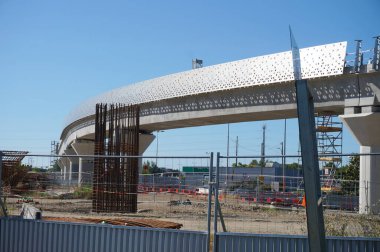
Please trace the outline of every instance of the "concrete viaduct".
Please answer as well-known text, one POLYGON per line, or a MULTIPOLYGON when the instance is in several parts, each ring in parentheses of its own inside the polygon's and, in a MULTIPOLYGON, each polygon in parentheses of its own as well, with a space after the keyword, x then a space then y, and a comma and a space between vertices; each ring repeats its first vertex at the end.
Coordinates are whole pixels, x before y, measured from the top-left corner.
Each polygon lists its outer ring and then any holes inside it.
MULTIPOLYGON (((94 123, 95 103, 106 103, 139 104, 141 109, 140 120, 140 154, 142 155, 154 138, 153 131, 186 127, 248 121, 256 121, 297 117, 292 55, 291 51, 245 59, 178 73, 149 80, 112 90, 82 103, 68 115, 65 127, 62 132, 58 155, 93 155, 94 123)), ((375 47, 375 55, 371 63, 366 65, 361 64, 359 54, 353 68, 346 65, 346 52, 347 42, 335 43, 301 49, 300 54, 302 79, 307 79, 314 99, 315 112, 339 115, 358 142, 362 153, 380 152, 380 79, 378 42, 375 47)), ((362 156, 360 161, 360 213, 380 213, 380 156, 362 156)), ((71 181, 73 171, 78 170, 78 181, 81 182, 83 172, 92 170, 92 164, 81 158, 64 158, 59 160, 65 179, 71 181)))

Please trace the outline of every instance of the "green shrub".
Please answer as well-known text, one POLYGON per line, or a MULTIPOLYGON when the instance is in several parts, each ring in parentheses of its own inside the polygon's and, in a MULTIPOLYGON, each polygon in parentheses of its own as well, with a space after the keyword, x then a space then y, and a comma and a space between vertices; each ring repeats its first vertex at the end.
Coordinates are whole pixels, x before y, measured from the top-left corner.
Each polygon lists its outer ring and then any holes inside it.
POLYGON ((91 199, 92 197, 92 187, 88 186, 84 186, 76 188, 73 194, 73 198, 80 199, 91 199))

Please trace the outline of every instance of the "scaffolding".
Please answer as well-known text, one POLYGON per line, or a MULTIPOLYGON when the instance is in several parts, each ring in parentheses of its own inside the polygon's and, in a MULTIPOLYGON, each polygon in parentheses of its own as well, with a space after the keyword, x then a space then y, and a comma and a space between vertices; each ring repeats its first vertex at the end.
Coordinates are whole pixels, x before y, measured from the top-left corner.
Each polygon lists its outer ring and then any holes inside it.
POLYGON ((50 160, 50 166, 53 167, 56 163, 58 159, 57 157, 53 157, 58 154, 58 152, 59 142, 57 141, 51 141, 51 148, 50 155, 51 153, 50 160))
POLYGON ((324 182, 322 186, 322 190, 326 192, 340 190, 340 185, 338 185, 335 176, 336 170, 342 167, 342 158, 339 156, 334 157, 334 154, 342 154, 343 130, 343 124, 339 120, 338 116, 334 115, 321 115, 316 118, 316 129, 318 149, 320 166, 322 169, 324 182), (322 156, 326 154, 330 156, 322 156))

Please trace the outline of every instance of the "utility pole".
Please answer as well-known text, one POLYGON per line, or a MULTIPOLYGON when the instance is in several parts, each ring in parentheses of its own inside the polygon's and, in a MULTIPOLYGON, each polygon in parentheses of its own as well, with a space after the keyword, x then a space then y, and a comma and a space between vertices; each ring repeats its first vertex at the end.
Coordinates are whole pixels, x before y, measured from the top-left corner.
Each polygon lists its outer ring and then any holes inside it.
POLYGON ((236 138, 236 148, 235 152, 236 158, 236 168, 238 164, 238 156, 237 158, 238 154, 238 135, 236 138))
POLYGON ((261 168, 260 175, 263 175, 263 168, 265 164, 265 137, 266 125, 264 124, 262 128, 263 130, 263 137, 261 147, 261 163, 260 161, 261 165, 261 168))
POLYGON ((281 144, 281 148, 282 162, 282 176, 283 192, 285 192, 285 171, 284 156, 284 142, 279 143, 281 144))
POLYGON ((159 137, 159 132, 165 132, 162 130, 157 130, 156 139, 156 165, 158 169, 158 151, 159 137))
MULTIPOLYGON (((236 165, 234 166, 237 167, 238 165, 238 156, 237 158, 238 154, 238 135, 236 138, 235 154, 236 157, 235 162, 236 165)), ((234 176, 235 172, 235 170, 233 167, 233 172, 232 176, 234 176)))

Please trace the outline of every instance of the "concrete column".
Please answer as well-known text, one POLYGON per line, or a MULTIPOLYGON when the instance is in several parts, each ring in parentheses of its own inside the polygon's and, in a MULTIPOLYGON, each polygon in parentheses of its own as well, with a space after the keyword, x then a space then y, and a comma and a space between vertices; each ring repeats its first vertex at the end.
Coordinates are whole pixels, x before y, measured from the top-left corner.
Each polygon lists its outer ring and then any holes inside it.
MULTIPOLYGON (((72 183, 73 178, 74 166, 77 167, 78 167, 78 158, 76 157, 67 157, 69 170, 68 175, 68 180, 70 186, 72 183)), ((63 152, 67 155, 76 155, 75 151, 71 148, 69 149, 67 149, 63 152)), ((66 175, 65 178, 66 180, 66 175)))
POLYGON ((72 159, 69 159, 69 176, 68 181, 69 179, 69 185, 71 185, 72 181, 72 176, 73 168, 73 164, 72 159))
POLYGON ((140 134, 139 137, 139 155, 143 155, 143 154, 152 142, 154 141, 155 137, 153 134, 140 134))
MULTIPOLYGON (((69 172, 69 180, 71 183, 72 177, 72 171, 74 163, 76 164, 78 161, 78 184, 79 188, 82 185, 84 177, 83 173, 84 174, 93 172, 93 158, 77 158, 69 158, 67 163, 67 167, 71 167, 71 170, 69 172)), ((76 139, 68 146, 72 147, 64 151, 65 154, 70 155, 94 155, 94 141, 90 140, 82 139, 76 139)), ((154 141, 155 137, 153 134, 139 134, 139 153, 140 157, 146 150, 153 141, 154 141)), ((139 159, 139 172, 142 173, 142 159, 139 159)), ((66 180, 66 175, 64 175, 64 176, 66 180)))
MULTIPOLYGON (((359 206, 359 213, 364 214, 380 214, 380 156, 376 156, 361 156, 360 159, 359 206)), ((347 126, 360 145, 360 153, 380 153, 380 112, 368 112, 370 113, 349 114, 340 116, 345 125, 347 126)))
POLYGON ((60 168, 60 173, 62 177, 63 175, 63 173, 64 165, 61 158, 57 160, 57 163, 60 168))
MULTIPOLYGON (((376 214, 380 213, 380 156, 360 156, 360 179, 359 188, 360 186, 359 195, 359 212, 366 214, 376 214)), ((360 146, 360 153, 380 153, 380 145, 371 147, 367 146, 360 146)))
POLYGON ((67 167, 69 166, 69 162, 68 158, 61 158, 58 160, 58 164, 61 169, 61 174, 63 182, 64 181, 67 179, 67 167))
POLYGON ((79 162, 78 177, 78 187, 81 187, 82 183, 82 174, 83 158, 81 157, 79 157, 79 162))
MULTIPOLYGON (((72 149, 73 148, 77 155, 93 155, 94 153, 94 141, 81 139, 76 139, 71 145, 72 149)), ((79 157, 78 178, 78 187, 82 187, 81 186, 83 182, 83 174, 84 172, 89 173, 93 172, 93 163, 91 162, 94 158, 89 158, 79 157)))
POLYGON ((63 174, 63 181, 66 181, 67 175, 67 167, 68 166, 64 165, 63 174))
MULTIPOLYGON (((152 142, 154 141, 155 137, 153 134, 140 134, 139 137, 139 156, 142 156, 143 154, 152 142)), ((141 159, 139 159, 139 172, 141 175, 143 168, 143 160, 141 159)))

